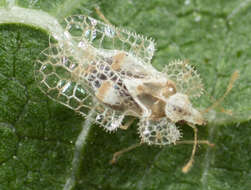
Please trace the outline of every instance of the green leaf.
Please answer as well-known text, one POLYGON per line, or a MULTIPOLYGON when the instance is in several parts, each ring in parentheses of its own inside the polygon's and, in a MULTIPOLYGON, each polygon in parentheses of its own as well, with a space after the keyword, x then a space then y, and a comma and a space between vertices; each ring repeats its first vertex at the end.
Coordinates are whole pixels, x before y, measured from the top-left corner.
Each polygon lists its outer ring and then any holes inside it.
MULTIPOLYGON (((99 19, 93 8, 98 6, 109 21, 113 24, 155 39, 157 49, 152 63, 156 68, 161 69, 173 59, 186 59, 198 70, 204 83, 206 94, 193 103, 200 109, 206 108, 223 95, 233 72, 239 70, 239 78, 234 84, 233 88, 221 104, 207 115, 209 123, 205 126, 198 126, 199 132, 199 139, 206 139, 215 144, 214 149, 201 144, 196 152, 195 163, 188 174, 182 174, 181 169, 188 160, 192 149, 191 145, 183 145, 160 147, 144 145, 121 156, 115 165, 108 164, 113 154, 117 151, 139 142, 136 123, 126 131, 120 130, 111 134, 107 133, 101 128, 93 125, 88 136, 77 175, 77 183, 74 189, 140 190, 195 189, 216 189, 225 190, 236 189, 241 190, 251 189, 251 120, 251 103, 250 99, 251 91, 251 52, 250 1, 213 0, 209 1, 191 0, 178 0, 174 1, 158 0, 132 1, 128 0, 118 1, 111 0, 101 1, 77 0, 79 1, 61 0, 52 1, 46 0, 16 0, 1 0, 0 5, 0 59, 0 190, 19 190, 36 189, 57 190, 62 189, 71 175, 72 163, 75 148, 74 144, 80 133, 84 119, 64 106, 54 102, 40 92, 34 80, 34 64, 40 52, 48 46, 48 38, 51 33, 60 36, 62 29, 58 23, 62 23, 64 17, 76 14, 86 14, 99 19), (221 108, 232 111, 232 115, 221 112, 221 108)), ((186 126, 180 126, 185 140, 192 139, 193 135, 192 130, 186 126)))

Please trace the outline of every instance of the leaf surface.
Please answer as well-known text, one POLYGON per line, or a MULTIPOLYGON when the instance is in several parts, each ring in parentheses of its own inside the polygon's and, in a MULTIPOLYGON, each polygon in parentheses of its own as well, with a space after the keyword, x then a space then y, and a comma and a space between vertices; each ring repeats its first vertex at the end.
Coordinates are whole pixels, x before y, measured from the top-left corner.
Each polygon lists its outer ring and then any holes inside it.
MULTIPOLYGON (((192 66, 199 72, 204 83, 206 94, 193 103, 201 110, 211 105, 214 100, 222 96, 234 71, 239 70, 239 79, 234 83, 234 87, 220 106, 208 114, 208 126, 199 127, 199 139, 208 139, 216 145, 213 149, 201 144, 196 154, 194 166, 188 174, 182 174, 181 169, 189 158, 192 149, 192 145, 182 145, 163 147, 151 147, 144 145, 130 152, 124 154, 114 166, 109 164, 113 153, 131 145, 139 142, 136 123, 126 131, 120 130, 111 134, 94 125, 89 135, 75 189, 129 190, 214 189, 228 190, 233 189, 251 189, 251 120, 251 103, 250 99, 251 91, 251 29, 250 24, 251 14, 251 1, 231 0, 214 1, 186 0, 171 1, 161 0, 132 1, 128 0, 120 1, 108 0, 104 1, 70 0, 43 1, 25 0, 9 1, 0 1, 0 66, 0 189, 6 190, 11 189, 35 189, 58 190, 63 188, 71 173, 71 163, 74 151, 74 144, 85 120, 71 110, 51 100, 39 91, 34 80, 33 66, 40 52, 48 46, 48 34, 52 32, 60 33, 60 27, 49 22, 47 15, 61 23, 66 16, 77 14, 85 14, 99 19, 93 8, 98 6, 109 21, 115 25, 155 39, 157 49, 152 62, 156 68, 161 69, 173 59, 187 59, 192 66), (16 6, 24 8, 20 13, 20 18, 14 19, 12 14, 10 18, 1 16, 8 6, 16 6), (28 10, 36 11, 33 17, 21 19, 24 12, 31 14, 28 10), (232 115, 222 113, 221 108, 232 111, 232 115)), ((180 126, 185 139, 193 139, 192 130, 186 126, 180 126)))

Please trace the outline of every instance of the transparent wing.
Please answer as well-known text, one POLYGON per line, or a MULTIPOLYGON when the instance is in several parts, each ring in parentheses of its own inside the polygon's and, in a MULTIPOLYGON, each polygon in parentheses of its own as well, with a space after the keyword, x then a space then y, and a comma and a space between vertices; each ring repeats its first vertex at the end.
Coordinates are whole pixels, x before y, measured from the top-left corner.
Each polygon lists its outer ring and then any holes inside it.
POLYGON ((139 123, 139 133, 142 140, 142 142, 149 143, 147 144, 161 145, 165 145, 169 144, 174 143, 178 140, 179 140, 181 136, 180 132, 177 128, 174 123, 167 121, 166 117, 162 119, 157 121, 149 120, 146 118, 142 118, 139 123))
POLYGON ((38 60, 35 65, 35 78, 41 91, 47 95, 51 99, 68 107, 76 112, 81 114, 82 116, 86 116, 90 109, 94 109, 94 116, 91 121, 103 127, 108 131, 113 131, 120 127, 124 117, 123 113, 113 110, 97 101, 94 94, 90 88, 81 76, 83 65, 70 56, 68 51, 60 47, 56 44, 50 44, 50 47, 45 50, 41 53, 41 59, 38 60))
POLYGON ((146 39, 145 37, 120 29, 89 17, 81 15, 71 16, 65 19, 66 23, 66 29, 72 36, 75 41, 80 45, 88 43, 94 47, 98 49, 113 50, 118 50, 127 52, 141 59, 146 63, 150 63, 155 50, 154 46, 154 42, 150 39, 146 39))
POLYGON ((166 74, 167 74, 168 79, 169 79, 175 82, 176 86, 178 92, 185 94, 192 98, 199 97, 203 92, 203 85, 199 75, 189 64, 184 61, 177 60, 172 62, 165 67, 162 72, 166 74))
POLYGON ((113 110, 109 108, 103 106, 103 105, 99 105, 101 106, 97 108, 99 114, 96 115, 94 122, 100 126, 104 127, 105 130, 109 132, 114 131, 119 128, 122 124, 123 120, 125 116, 124 114, 118 111, 113 110))
POLYGON ((67 51, 62 50, 55 44, 51 44, 50 47, 45 50, 41 53, 40 59, 36 62, 35 67, 35 78, 42 92, 52 99, 68 107, 85 116, 88 110, 93 107, 93 103, 92 92, 88 88, 83 81, 79 81, 76 74, 80 68, 79 63, 72 57, 67 55, 67 51))

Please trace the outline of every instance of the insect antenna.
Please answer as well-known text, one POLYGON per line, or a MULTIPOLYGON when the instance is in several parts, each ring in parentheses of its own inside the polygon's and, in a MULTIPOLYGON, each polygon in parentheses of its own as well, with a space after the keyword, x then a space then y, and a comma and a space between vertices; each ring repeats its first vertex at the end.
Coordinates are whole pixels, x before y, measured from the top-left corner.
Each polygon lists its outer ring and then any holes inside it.
MULTIPOLYGON (((183 174, 184 173, 186 173, 189 171, 193 164, 194 158, 196 151, 198 143, 199 144, 206 144, 212 147, 215 145, 213 144, 208 141, 198 141, 197 136, 197 130, 196 126, 193 125, 189 123, 188 124, 192 129, 193 127, 194 135, 194 141, 178 141, 177 144, 188 144, 193 143, 193 148, 190 159, 189 160, 186 164, 182 169, 183 174)), ((237 71, 235 71, 232 75, 230 80, 226 91, 225 92, 222 97, 221 97, 217 100, 209 107, 202 111, 202 113, 206 113, 212 109, 218 106, 224 99, 229 93, 233 87, 234 82, 238 79, 239 75, 239 72, 237 71)))
POLYGON ((232 75, 228 85, 227 89, 223 95, 222 97, 221 97, 217 100, 210 106, 204 110, 200 112, 202 113, 206 113, 208 112, 219 105, 229 93, 233 87, 234 82, 238 79, 239 75, 239 71, 235 71, 232 75))
POLYGON ((110 22, 104 15, 100 10, 99 7, 95 7, 95 10, 98 16, 107 24, 111 26, 113 26, 110 22))

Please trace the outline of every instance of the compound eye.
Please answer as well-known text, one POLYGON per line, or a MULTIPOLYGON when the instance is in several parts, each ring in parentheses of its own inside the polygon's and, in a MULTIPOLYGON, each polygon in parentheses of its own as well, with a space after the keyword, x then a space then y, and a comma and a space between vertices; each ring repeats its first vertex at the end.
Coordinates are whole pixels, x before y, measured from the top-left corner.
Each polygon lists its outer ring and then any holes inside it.
POLYGON ((187 113, 184 109, 178 106, 173 106, 173 110, 176 114, 181 115, 186 115, 187 113))
POLYGON ((175 93, 175 91, 174 87, 170 86, 171 87, 168 87, 167 91, 170 93, 175 93))
POLYGON ((165 86, 162 94, 167 98, 172 95, 176 93, 176 88, 174 83, 170 81, 168 82, 167 82, 166 86, 165 86))

